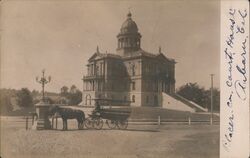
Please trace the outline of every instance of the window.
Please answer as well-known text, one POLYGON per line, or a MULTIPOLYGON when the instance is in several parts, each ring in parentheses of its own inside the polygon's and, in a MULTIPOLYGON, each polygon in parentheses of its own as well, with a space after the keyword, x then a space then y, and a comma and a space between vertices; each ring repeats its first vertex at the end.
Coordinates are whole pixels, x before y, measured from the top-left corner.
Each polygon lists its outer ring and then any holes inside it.
POLYGON ((155 81, 155 89, 153 90, 158 91, 158 83, 159 82, 155 81))
POLYGON ((147 91, 151 91, 152 89, 152 83, 151 85, 150 81, 146 81, 145 84, 145 88, 147 91))
POLYGON ((134 104, 135 100, 135 95, 132 95, 132 101, 134 104))
POLYGON ((129 62, 130 75, 133 76, 137 75, 136 74, 136 67, 134 63, 131 63, 129 62))
POLYGON ((158 98, 156 94, 154 97, 154 103, 155 105, 153 106, 158 106, 158 98))
POLYGON ((94 66, 95 65, 91 64, 91 75, 94 75, 94 66))
POLYGON ((127 96, 124 96, 124 101, 127 101, 127 96))
POLYGON ((90 75, 90 66, 88 64, 87 69, 87 73, 89 77, 90 75))
POLYGON ((100 63, 100 75, 103 75, 103 63, 100 63))
POLYGON ((100 75, 99 72, 99 66, 96 66, 96 75, 100 75))
POLYGON ((111 90, 114 90, 114 85, 115 84, 111 83, 111 90))
POLYGON ((92 81, 92 89, 94 92, 95 88, 95 83, 96 82, 92 81))
POLYGON ((89 93, 87 96, 86 94, 85 101, 85 105, 91 105, 91 97, 89 93))
POLYGON ((132 88, 132 90, 135 90, 135 82, 131 82, 132 88))
POLYGON ((133 63, 132 68, 132 76, 135 76, 135 65, 133 63))
POLYGON ((87 92, 88 88, 88 82, 84 82, 85 84, 85 89, 87 92))
POLYGON ((149 69, 149 65, 145 65, 145 73, 148 74, 150 70, 149 69))
POLYGON ((127 90, 127 85, 129 84, 126 84, 128 83, 123 84, 124 88, 123 86, 124 90, 127 90))

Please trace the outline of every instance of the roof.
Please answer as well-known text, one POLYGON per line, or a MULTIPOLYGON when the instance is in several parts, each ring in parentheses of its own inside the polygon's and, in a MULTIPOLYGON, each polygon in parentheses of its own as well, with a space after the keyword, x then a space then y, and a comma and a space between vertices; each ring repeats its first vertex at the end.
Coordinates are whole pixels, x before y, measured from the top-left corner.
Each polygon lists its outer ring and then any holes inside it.
POLYGON ((128 59, 137 57, 141 57, 145 56, 143 57, 156 58, 163 58, 168 61, 171 62, 172 62, 176 63, 174 59, 166 57, 163 53, 159 52, 161 53, 156 54, 150 53, 145 51, 141 49, 137 51, 127 52, 125 56, 122 57, 122 56, 116 54, 108 53, 103 53, 97 52, 92 55, 89 59, 88 61, 96 60, 98 59, 109 58, 124 59, 128 59))
POLYGON ((151 58, 163 57, 165 59, 171 62, 175 62, 176 64, 175 60, 167 57, 162 53, 161 52, 157 54, 150 53, 145 51, 141 49, 140 50, 127 53, 126 54, 123 58, 127 59, 136 57, 143 56, 151 58))
POLYGON ((88 61, 90 61, 95 60, 98 56, 98 59, 109 58, 114 58, 121 59, 121 56, 120 56, 116 54, 108 53, 103 53, 97 52, 95 53, 90 57, 88 61))
POLYGON ((140 49, 137 51, 126 52, 124 56, 116 55, 118 54, 106 53, 108 52, 104 53, 100 53, 98 48, 97 46, 97 51, 90 57, 88 61, 90 62, 91 61, 105 58, 109 58, 124 59, 128 59, 138 57, 143 57, 141 56, 152 58, 162 58, 170 62, 172 62, 176 63, 175 60, 167 57, 161 52, 160 52, 157 54, 150 53, 145 51, 141 49, 140 49))

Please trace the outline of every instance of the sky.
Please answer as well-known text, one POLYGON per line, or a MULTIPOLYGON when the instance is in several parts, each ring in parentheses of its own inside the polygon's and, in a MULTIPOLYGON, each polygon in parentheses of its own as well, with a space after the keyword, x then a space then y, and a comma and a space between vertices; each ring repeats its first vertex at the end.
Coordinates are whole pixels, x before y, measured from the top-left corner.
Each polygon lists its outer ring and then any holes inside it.
POLYGON ((157 53, 160 45, 163 53, 169 58, 173 58, 177 61, 176 68, 176 88, 189 82, 196 82, 204 88, 210 88, 210 73, 215 74, 214 81, 214 86, 219 88, 219 73, 220 27, 220 10, 219 1, 202 1, 190 0, 168 1, 68 1, 45 0, 47 1, 12 1, 3 1, 1 5, 1 66, 0 88, 12 88, 19 89, 25 87, 38 90, 41 90, 41 85, 36 82, 35 78, 41 75, 42 69, 46 69, 45 76, 51 76, 52 79, 50 83, 46 85, 46 91, 59 92, 61 87, 65 85, 69 87, 74 84, 80 89, 82 89, 82 78, 86 73, 86 66, 88 58, 92 56, 98 45, 101 52, 116 53, 117 41, 116 36, 119 32, 122 24, 126 19, 126 16, 130 9, 132 14, 132 18, 136 23, 142 36, 141 43, 142 50, 153 53, 157 53))

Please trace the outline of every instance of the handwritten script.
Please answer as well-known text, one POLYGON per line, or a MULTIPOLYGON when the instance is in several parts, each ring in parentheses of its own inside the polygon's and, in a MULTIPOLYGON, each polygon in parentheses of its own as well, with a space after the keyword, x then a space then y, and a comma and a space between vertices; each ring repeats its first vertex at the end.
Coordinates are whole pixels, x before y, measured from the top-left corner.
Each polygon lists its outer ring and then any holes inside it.
POLYGON ((226 97, 226 101, 222 107, 226 109, 227 129, 222 139, 223 146, 226 151, 230 151, 232 140, 233 142, 235 131, 236 123, 235 121, 236 113, 234 113, 234 106, 242 106, 240 105, 235 105, 236 100, 240 100, 245 101, 247 97, 246 89, 248 88, 247 85, 248 80, 247 75, 248 71, 247 62, 247 45, 249 38, 246 32, 246 28, 248 27, 246 23, 246 18, 248 18, 248 14, 247 10, 241 9, 230 8, 228 11, 228 26, 226 26, 228 30, 227 38, 224 45, 224 60, 226 64, 226 71, 226 76, 224 84, 226 85, 226 91, 227 89, 226 97))

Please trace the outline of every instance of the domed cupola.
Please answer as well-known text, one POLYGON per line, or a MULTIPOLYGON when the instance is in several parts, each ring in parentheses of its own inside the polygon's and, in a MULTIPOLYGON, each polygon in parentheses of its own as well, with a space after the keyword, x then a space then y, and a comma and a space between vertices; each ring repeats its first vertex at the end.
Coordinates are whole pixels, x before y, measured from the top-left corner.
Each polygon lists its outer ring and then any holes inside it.
POLYGON ((141 36, 139 32, 138 33, 138 28, 136 23, 131 19, 132 14, 130 12, 127 14, 127 18, 125 21, 122 25, 120 31, 121 32, 117 35, 118 41, 118 46, 117 51, 119 55, 126 55, 123 53, 129 52, 136 51, 140 49, 140 42, 141 36))
POLYGON ((132 33, 137 33, 138 31, 137 24, 133 21, 131 17, 133 15, 129 12, 127 16, 127 20, 123 23, 121 28, 120 31, 121 34, 132 33))

